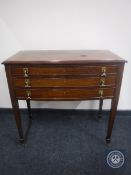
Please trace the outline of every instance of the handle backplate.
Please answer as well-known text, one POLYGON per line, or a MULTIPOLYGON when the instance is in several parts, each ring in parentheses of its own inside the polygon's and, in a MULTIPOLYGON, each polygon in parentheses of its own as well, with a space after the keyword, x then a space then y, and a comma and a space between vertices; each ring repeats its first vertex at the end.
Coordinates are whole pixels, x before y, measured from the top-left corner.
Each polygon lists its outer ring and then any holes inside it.
POLYGON ((31 99, 31 91, 26 91, 27 99, 31 99))
POLYGON ((102 74, 101 75, 102 77, 106 77, 106 73, 107 71, 106 67, 102 67, 101 70, 102 74))
POLYGON ((28 69, 29 68, 23 68, 24 77, 28 77, 28 71, 29 73, 28 69))
POLYGON ((100 81, 100 86, 105 86, 105 78, 101 78, 100 81))
POLYGON ((99 91, 100 98, 104 97, 103 96, 103 90, 101 88, 99 91))
POLYGON ((30 80, 29 79, 25 79, 25 87, 31 87, 30 84, 30 80))

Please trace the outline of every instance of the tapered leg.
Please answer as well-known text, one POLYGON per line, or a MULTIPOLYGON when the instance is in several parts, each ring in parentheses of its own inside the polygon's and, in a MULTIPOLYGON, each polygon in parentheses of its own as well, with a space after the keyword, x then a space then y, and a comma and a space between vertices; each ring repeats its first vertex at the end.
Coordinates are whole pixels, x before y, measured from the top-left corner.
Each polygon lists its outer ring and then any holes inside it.
POLYGON ((100 99, 99 104, 99 105, 98 118, 101 119, 102 117, 102 109, 103 103, 103 99, 100 99))
POLYGON ((122 79, 123 74, 124 64, 121 64, 118 69, 118 70, 117 74, 119 75, 117 79, 115 90, 114 94, 114 98, 112 100, 111 104, 111 108, 109 118, 108 127, 106 139, 106 143, 110 143, 111 141, 111 136, 114 123, 116 115, 117 109, 119 98, 121 85, 122 79))
POLYGON ((26 100, 28 111, 29 120, 30 119, 32 119, 32 116, 30 103, 30 99, 28 99, 26 100))
POLYGON ((13 108, 14 116, 15 120, 19 135, 19 140, 22 144, 24 142, 24 138, 23 134, 22 125, 20 113, 18 102, 18 100, 15 100, 14 105, 13 103, 13 108))
POLYGON ((116 115, 117 109, 117 104, 115 100, 112 100, 111 108, 109 117, 108 126, 107 134, 106 139, 106 143, 110 143, 111 141, 111 136, 114 123, 116 115))

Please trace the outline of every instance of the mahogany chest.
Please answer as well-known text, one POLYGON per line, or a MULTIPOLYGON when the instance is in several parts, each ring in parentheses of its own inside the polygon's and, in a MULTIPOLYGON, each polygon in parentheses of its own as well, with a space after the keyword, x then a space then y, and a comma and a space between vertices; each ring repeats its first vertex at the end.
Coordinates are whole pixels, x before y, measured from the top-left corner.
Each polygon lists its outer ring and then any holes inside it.
POLYGON ((102 115, 102 107, 104 99, 110 99, 112 100, 108 126, 106 140, 107 144, 110 142, 113 125, 116 114, 120 91, 123 73, 124 65, 126 61, 118 56, 109 51, 103 50, 73 50, 71 51, 20 51, 15 55, 8 59, 3 62, 5 66, 6 73, 12 105, 15 119, 19 134, 20 139, 21 143, 25 141, 25 137, 23 135, 22 125, 21 120, 18 102, 18 100, 26 100, 29 114, 29 119, 31 120, 30 100, 41 100, 45 101, 52 100, 92 100, 96 99, 100 101, 98 113, 99 119, 102 115))

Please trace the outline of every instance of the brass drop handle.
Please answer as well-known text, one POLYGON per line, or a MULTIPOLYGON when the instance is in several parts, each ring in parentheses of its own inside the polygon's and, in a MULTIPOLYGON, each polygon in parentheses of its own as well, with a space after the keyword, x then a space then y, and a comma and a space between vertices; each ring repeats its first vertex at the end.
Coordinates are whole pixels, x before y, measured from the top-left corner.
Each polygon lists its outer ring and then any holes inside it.
POLYGON ((100 81, 100 86, 105 86, 105 78, 101 78, 100 81))
POLYGON ((99 90, 100 99, 101 98, 103 97, 103 90, 99 90))
POLYGON ((31 99, 31 91, 26 91, 27 99, 31 99))
POLYGON ((29 68, 23 68, 24 77, 28 77, 28 71, 29 73, 28 69, 29 68))
POLYGON ((29 79, 25 79, 25 87, 31 87, 30 84, 30 80, 29 79))
POLYGON ((102 74, 101 75, 102 77, 106 77, 106 73, 107 71, 106 67, 102 67, 101 70, 102 74))

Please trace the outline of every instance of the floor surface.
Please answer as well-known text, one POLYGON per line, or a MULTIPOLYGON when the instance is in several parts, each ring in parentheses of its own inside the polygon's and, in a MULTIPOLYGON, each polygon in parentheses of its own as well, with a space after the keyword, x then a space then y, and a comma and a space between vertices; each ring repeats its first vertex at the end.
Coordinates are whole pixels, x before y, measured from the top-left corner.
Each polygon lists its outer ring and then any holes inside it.
MULTIPOLYGON (((112 137, 112 142, 110 146, 105 145, 105 139, 107 127, 108 117, 108 113, 104 114, 102 121, 99 122, 97 119, 97 113, 84 110, 47 110, 37 110, 33 112, 33 121, 28 137, 27 143, 22 145, 17 141, 18 135, 14 120, 13 115, 11 111, 0 111, 0 175, 88 175, 130 175, 131 173, 131 116, 117 116, 114 127, 112 137), (125 161, 124 165, 120 168, 114 169, 108 166, 106 160, 107 154, 112 150, 118 150, 122 151, 125 156, 125 161)), ((22 119, 24 123, 24 129, 26 126, 28 119, 26 111, 22 111, 22 119)))

